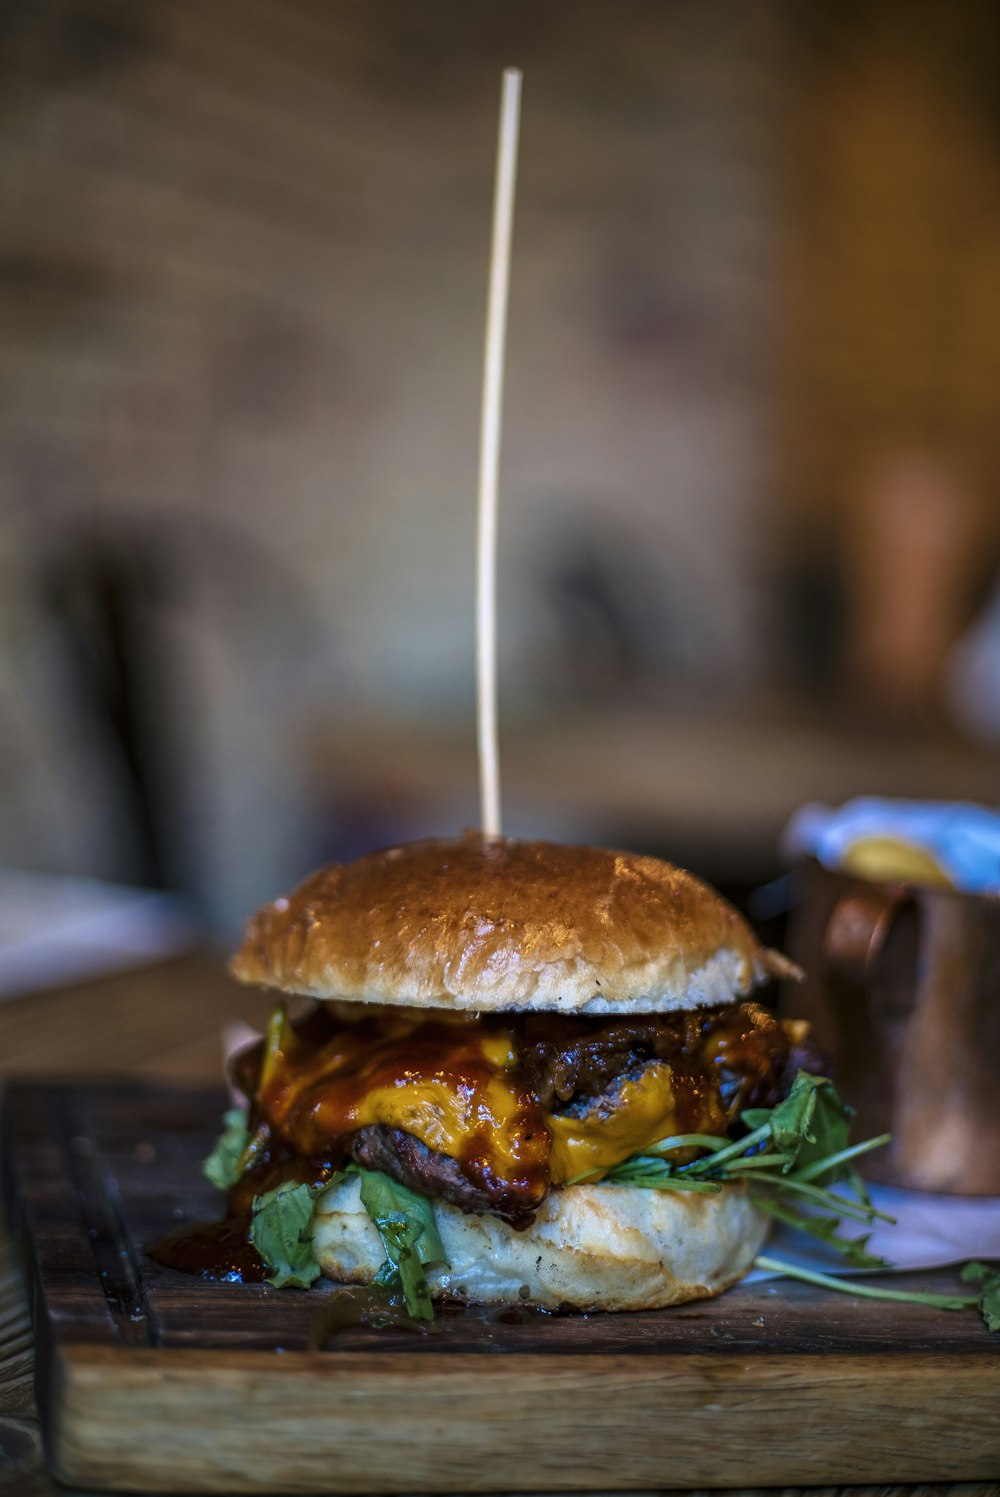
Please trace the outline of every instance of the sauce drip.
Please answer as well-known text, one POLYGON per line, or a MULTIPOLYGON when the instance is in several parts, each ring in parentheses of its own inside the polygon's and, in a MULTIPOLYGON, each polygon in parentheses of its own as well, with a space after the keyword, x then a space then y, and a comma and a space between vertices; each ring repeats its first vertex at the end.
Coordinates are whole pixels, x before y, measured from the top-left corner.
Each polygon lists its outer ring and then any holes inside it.
POLYGON ((148 1251, 148 1256, 162 1265, 204 1278, 229 1282, 258 1283, 266 1280, 267 1267, 248 1239, 245 1222, 228 1218, 217 1222, 197 1222, 178 1227, 148 1251))
POLYGON ((403 1329, 418 1335, 433 1335, 441 1333, 438 1321, 418 1320, 409 1314, 401 1296, 385 1287, 373 1284, 361 1286, 351 1285, 338 1288, 335 1293, 325 1299, 310 1320, 308 1336, 310 1348, 320 1350, 338 1333, 358 1327, 369 1327, 376 1330, 403 1329))

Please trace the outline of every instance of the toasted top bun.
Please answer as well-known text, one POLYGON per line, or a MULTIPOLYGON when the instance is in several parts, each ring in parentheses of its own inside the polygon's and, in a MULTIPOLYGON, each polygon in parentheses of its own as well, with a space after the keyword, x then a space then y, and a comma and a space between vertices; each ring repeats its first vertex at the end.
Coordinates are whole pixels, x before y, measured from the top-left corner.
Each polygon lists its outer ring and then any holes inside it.
POLYGON ((485 838, 472 832, 459 839, 433 839, 398 846, 317 871, 292 894, 264 907, 249 922, 244 943, 230 968, 239 979, 317 998, 469 1011, 550 1010, 585 1013, 662 1012, 730 1002, 772 976, 798 976, 798 969, 777 953, 761 948, 744 919, 713 890, 689 873, 659 859, 584 846, 485 838))

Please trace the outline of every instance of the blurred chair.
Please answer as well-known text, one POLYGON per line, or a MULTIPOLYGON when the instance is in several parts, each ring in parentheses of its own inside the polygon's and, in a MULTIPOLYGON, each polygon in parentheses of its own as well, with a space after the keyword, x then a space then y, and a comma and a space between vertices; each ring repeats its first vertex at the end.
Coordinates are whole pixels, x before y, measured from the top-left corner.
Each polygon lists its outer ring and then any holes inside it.
POLYGON ((123 859, 122 876, 133 882, 160 889, 172 884, 166 823, 171 815, 170 774, 163 762, 171 741, 171 685, 161 660, 155 613, 176 587, 169 549, 93 536, 69 550, 60 552, 42 564, 42 588, 67 660, 80 710, 87 715, 104 743, 130 832, 130 855, 123 859))
MULTIPOLYGON (((247 533, 177 512, 140 523, 115 515, 38 548, 35 569, 38 625, 53 637, 45 661, 45 692, 55 703, 56 730, 93 758, 112 817, 108 848, 100 859, 70 866, 119 881, 175 890, 191 897, 215 930, 228 939, 249 909, 327 854, 323 831, 311 802, 305 723, 334 686, 339 666, 328 630, 310 608, 297 579, 284 571, 280 558, 262 551, 247 533)), ((73 750, 62 759, 61 773, 76 776, 73 750)))

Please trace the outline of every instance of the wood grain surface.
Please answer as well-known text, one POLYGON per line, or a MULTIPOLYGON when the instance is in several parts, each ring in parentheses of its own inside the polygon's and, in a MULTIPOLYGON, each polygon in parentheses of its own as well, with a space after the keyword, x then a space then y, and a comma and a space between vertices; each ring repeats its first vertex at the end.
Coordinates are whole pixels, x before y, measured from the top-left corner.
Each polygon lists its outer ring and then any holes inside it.
MULTIPOLYGON (((248 1441, 278 1406, 288 1412, 288 1439, 254 1475, 271 1490, 294 1489, 290 1472, 335 1491, 336 1481, 317 1453, 316 1430, 335 1429, 352 1462, 368 1461, 351 1490, 385 1489, 385 1461, 400 1459, 386 1435, 388 1409, 401 1440, 448 1454, 421 1483, 433 1491, 487 1484, 496 1492, 524 1489, 526 1472, 535 1491, 564 1489, 567 1454, 578 1457, 597 1426, 608 1432, 606 1457, 590 1463, 585 1486, 606 1492, 623 1488, 622 1453, 642 1448, 630 1480, 663 1492, 680 1483, 669 1457, 683 1445, 686 1481, 698 1488, 719 1482, 705 1462, 728 1461, 724 1484, 749 1496, 751 1483, 817 1485, 818 1492, 833 1494, 830 1481, 875 1479, 867 1451, 882 1438, 881 1486, 851 1487, 858 1497, 907 1493, 915 1497, 997 1497, 997 1479, 956 1482, 984 1452, 983 1372, 1000 1364, 971 1319, 927 1313, 913 1350, 903 1353, 898 1323, 847 1297, 835 1301, 798 1285, 762 1285, 659 1317, 615 1317, 616 1331, 583 1352, 594 1318, 505 1325, 482 1315, 445 1317, 435 1338, 342 1331, 321 1352, 322 1306, 333 1290, 303 1296, 250 1286, 203 1285, 161 1269, 148 1277, 141 1320, 130 1322, 125 1300, 104 1294, 71 1252, 60 1267, 64 1283, 90 1282, 95 1294, 77 1301, 74 1350, 63 1359, 81 1446, 63 1446, 91 1485, 107 1484, 109 1459, 124 1474, 123 1450, 147 1442, 164 1490, 204 1490, 202 1451, 213 1447, 225 1411, 239 1412, 242 1440, 214 1478, 214 1490, 237 1490, 250 1459, 248 1441), (669 1434, 659 1382, 663 1340, 650 1326, 669 1321, 682 1442, 669 1434), (749 1369, 754 1372, 753 1438, 738 1434, 724 1416, 725 1402, 749 1369), (442 1441, 442 1418, 459 1396, 475 1414, 454 1451, 442 1441), (847 1399, 856 1410, 843 1432, 840 1467, 833 1468, 816 1442, 828 1438, 847 1399), (754 1453, 782 1429, 787 1461, 762 1478, 754 1453), (503 1432, 511 1408, 523 1411, 529 1442, 518 1449, 503 1432), (932 1385, 945 1438, 913 1402, 932 1385), (253 1329, 234 1321, 233 1299, 253 1301, 253 1329), (539 1339, 555 1325, 564 1351, 550 1358, 539 1339), (166 1407, 173 1417, 158 1446, 151 1416, 166 1407), (426 1419, 426 1398, 441 1387, 437 1418, 426 1419), (939 1484, 900 1487, 922 1469, 939 1484), (556 1417, 570 1410, 566 1440, 556 1437, 556 1417), (601 1390, 599 1409, 586 1400, 596 1378, 601 1390), (788 1451, 806 1455, 793 1478, 788 1451), (915 1467, 929 1449, 934 1466, 915 1467), (95 1343, 95 1323, 111 1342, 95 1343)), ((194 958, 0 1006, 0 1043, 9 1071, 44 1070, 66 1076, 104 1071, 208 1081, 217 1072, 220 1022, 264 1006, 229 983, 209 961, 194 958)), ((159 1107, 168 1093, 122 1087, 98 1094, 70 1087, 70 1125, 99 1131, 121 1186, 128 1232, 139 1244, 154 1224, 143 1212, 210 1211, 214 1194, 189 1167, 214 1125, 215 1094, 187 1092, 173 1142, 158 1145, 159 1202, 131 1194, 149 1171, 150 1128, 170 1121, 159 1107), (141 1128, 133 1099, 145 1099, 141 1128)), ((0 1487, 5 1494, 58 1492, 45 1471, 30 1382, 31 1348, 25 1304, 16 1265, 0 1251, 0 1487)))

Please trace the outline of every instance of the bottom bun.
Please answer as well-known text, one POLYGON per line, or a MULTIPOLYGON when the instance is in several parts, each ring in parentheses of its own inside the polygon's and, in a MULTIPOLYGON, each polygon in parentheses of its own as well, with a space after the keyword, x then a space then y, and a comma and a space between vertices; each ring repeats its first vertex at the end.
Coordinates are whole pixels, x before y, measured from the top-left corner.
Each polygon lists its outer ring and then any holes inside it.
MULTIPOLYGON (((717 1294, 746 1274, 766 1236, 770 1219, 753 1204, 743 1184, 724 1185, 718 1193, 693 1193, 597 1184, 573 1186, 552 1192, 528 1230, 516 1231, 494 1216, 464 1214, 448 1204, 435 1201, 435 1217, 450 1267, 427 1272, 433 1295, 474 1304, 521 1303, 546 1308, 616 1311, 654 1309, 717 1294)), ((343 1283, 370 1283, 385 1258, 380 1239, 361 1202, 358 1177, 352 1176, 319 1197, 314 1223, 314 1247, 324 1275, 343 1283)))

